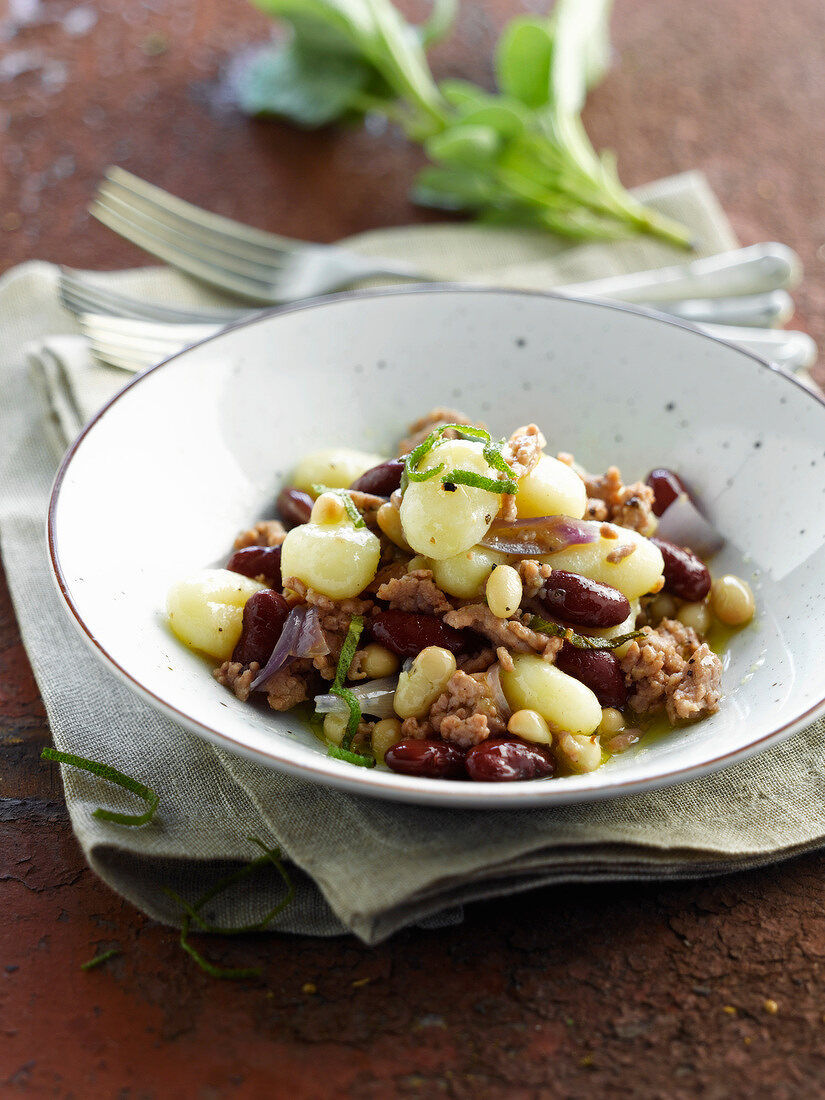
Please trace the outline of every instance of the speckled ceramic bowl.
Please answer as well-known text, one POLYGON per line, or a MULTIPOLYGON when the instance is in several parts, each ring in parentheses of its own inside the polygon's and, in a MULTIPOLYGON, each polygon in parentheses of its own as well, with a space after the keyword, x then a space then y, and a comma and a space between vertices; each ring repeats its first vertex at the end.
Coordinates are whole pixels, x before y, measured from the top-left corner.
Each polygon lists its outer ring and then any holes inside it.
POLYGON ((67 457, 56 482, 49 519, 53 568, 68 611, 96 654, 150 703, 204 737, 284 771, 367 795, 454 806, 532 806, 613 796, 681 781, 733 763, 810 722, 825 705, 825 405, 794 381, 747 354, 680 325, 613 305, 507 291, 420 287, 340 296, 255 319, 194 347, 135 379, 89 426, 67 457), (711 519, 729 540, 711 570, 747 576, 757 596, 758 618, 735 637, 726 654, 725 698, 718 714, 615 758, 591 775, 518 784, 479 784, 415 779, 331 760, 299 717, 243 706, 211 678, 209 665, 176 641, 164 622, 164 601, 171 582, 205 564, 224 561, 236 531, 268 513, 297 456, 324 445, 347 444, 388 454, 409 421, 437 404, 456 405, 502 434, 531 419, 543 426, 551 448, 572 451, 591 470, 618 463, 629 481, 665 464, 689 478, 711 519))

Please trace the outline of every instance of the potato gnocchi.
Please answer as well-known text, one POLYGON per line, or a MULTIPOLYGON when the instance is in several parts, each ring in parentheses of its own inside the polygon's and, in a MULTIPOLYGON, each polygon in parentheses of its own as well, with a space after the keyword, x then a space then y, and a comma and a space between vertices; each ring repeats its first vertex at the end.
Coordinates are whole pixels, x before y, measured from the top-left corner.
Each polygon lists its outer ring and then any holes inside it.
POLYGON ((439 409, 415 424, 398 458, 337 446, 301 457, 278 499, 294 505, 240 533, 225 569, 205 569, 173 585, 166 602, 169 625, 182 642, 218 662, 213 677, 244 703, 259 697, 276 711, 312 703, 314 728, 333 757, 362 767, 383 766, 403 775, 432 779, 492 782, 571 776, 588 772, 636 744, 660 713, 674 726, 711 715, 721 700, 721 662, 709 644, 716 622, 743 627, 756 610, 753 594, 741 578, 723 576, 714 583, 697 553, 667 541, 668 506, 697 510, 677 475, 660 467, 643 480, 625 484, 616 466, 592 476, 565 454, 551 455, 537 425, 527 424, 500 441, 461 414, 439 409))

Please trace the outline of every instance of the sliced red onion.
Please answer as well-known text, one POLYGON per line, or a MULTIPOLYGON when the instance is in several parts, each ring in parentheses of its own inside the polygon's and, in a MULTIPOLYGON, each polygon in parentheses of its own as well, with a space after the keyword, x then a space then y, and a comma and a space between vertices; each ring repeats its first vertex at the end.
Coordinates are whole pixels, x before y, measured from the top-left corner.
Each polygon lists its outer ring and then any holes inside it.
POLYGON ((670 503, 659 519, 656 535, 678 546, 690 548, 701 557, 707 558, 720 549, 726 541, 707 519, 700 512, 687 493, 682 493, 670 503))
POLYGON ((258 690, 293 657, 314 657, 328 653, 329 649, 320 626, 317 608, 305 605, 299 605, 290 611, 279 639, 268 661, 250 686, 250 690, 258 690))
POLYGON ((487 685, 490 690, 497 712, 502 721, 506 724, 511 716, 512 712, 502 688, 500 677, 500 666, 497 661, 484 674, 487 685))
MULTIPOLYGON (((356 686, 348 685, 348 689, 357 700, 362 712, 371 716, 381 718, 394 717, 393 702, 398 682, 398 676, 393 676, 372 680, 356 686)), ((349 709, 345 700, 333 694, 315 696, 315 709, 318 714, 334 713, 349 714, 349 709)))
POLYGON ((556 515, 513 520, 496 519, 481 541, 482 546, 510 554, 533 557, 558 551, 570 546, 594 542, 599 538, 600 524, 594 521, 576 520, 565 516, 556 515))

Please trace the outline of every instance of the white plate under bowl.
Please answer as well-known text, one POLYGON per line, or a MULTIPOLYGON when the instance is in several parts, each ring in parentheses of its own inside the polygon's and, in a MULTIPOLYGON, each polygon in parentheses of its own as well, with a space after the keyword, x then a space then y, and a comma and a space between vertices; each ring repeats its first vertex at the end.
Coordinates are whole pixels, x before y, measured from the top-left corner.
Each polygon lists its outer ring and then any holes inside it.
POLYGON ((70 451, 55 484, 48 523, 52 564, 67 609, 96 654, 154 706, 206 738, 288 772, 357 793, 448 806, 538 806, 594 799, 657 787, 710 772, 766 747, 811 720, 825 708, 825 404, 797 383, 747 354, 681 325, 613 305, 511 291, 418 287, 341 296, 261 317, 204 342, 136 378, 97 416, 70 451), (244 706, 211 678, 209 665, 174 639, 164 621, 165 594, 173 581, 200 567, 224 561, 237 531, 272 513, 273 500, 299 456, 324 446, 347 445, 389 454, 409 422, 438 404, 459 407, 501 435, 533 419, 544 429, 551 450, 569 450, 592 471, 617 463, 630 481, 663 464, 685 476, 728 541, 711 568, 748 577, 759 607, 756 622, 735 636, 727 655, 723 702, 717 715, 630 751, 590 775, 524 783, 479 784, 418 779, 335 761, 298 717, 244 706))

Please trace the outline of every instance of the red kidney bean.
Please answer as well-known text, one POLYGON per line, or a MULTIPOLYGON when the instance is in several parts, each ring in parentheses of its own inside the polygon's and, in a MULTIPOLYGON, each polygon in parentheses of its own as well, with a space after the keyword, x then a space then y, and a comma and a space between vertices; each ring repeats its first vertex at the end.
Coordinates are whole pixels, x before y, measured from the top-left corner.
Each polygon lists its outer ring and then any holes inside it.
POLYGON ((537 600, 551 615, 572 624, 599 628, 617 625, 625 620, 631 611, 628 599, 616 588, 572 572, 554 570, 537 594, 537 600))
POLYGON ((521 741, 495 738, 485 741, 468 750, 465 760, 466 771, 471 780, 482 782, 518 781, 548 777, 552 775, 555 767, 553 758, 546 747, 521 741))
POLYGON ((403 657, 414 657, 423 649, 429 646, 438 646, 456 653, 468 648, 468 639, 464 633, 445 624, 434 616, 395 610, 388 610, 379 613, 371 620, 370 628, 373 639, 397 655, 403 657))
POLYGON ((283 596, 271 589, 266 589, 253 594, 244 606, 242 633, 233 653, 232 660, 247 665, 256 660, 262 667, 268 661, 279 639, 289 612, 289 606, 283 596))
POLYGON ((653 511, 656 516, 661 516, 669 505, 681 494, 688 491, 678 474, 666 468, 655 468, 647 477, 646 484, 653 489, 654 495, 653 511))
POLYGON ((408 739, 398 743, 386 751, 384 759, 391 770, 402 774, 435 779, 448 778, 466 778, 464 766, 465 751, 457 745, 442 741, 430 740, 408 739))
POLYGON ((279 493, 276 503, 277 511, 284 525, 289 528, 309 522, 313 501, 307 492, 290 487, 286 487, 279 493))
POLYGON ((689 602, 695 602, 703 599, 710 592, 711 580, 709 572, 703 562, 691 551, 656 537, 649 540, 660 549, 664 559, 664 587, 666 591, 689 602))
POLYGON ((626 685, 619 661, 613 652, 605 650, 591 650, 581 649, 565 643, 557 655, 555 662, 559 669, 582 683, 592 690, 602 707, 612 707, 620 709, 625 705, 627 696, 626 685))
POLYGON ((389 497, 400 485, 404 463, 404 459, 392 459, 368 470, 357 479, 349 488, 379 496, 389 497))
POLYGON ((280 589, 282 585, 281 570, 281 546, 249 546, 234 552, 227 564, 227 569, 251 578, 263 575, 273 588, 280 589))

